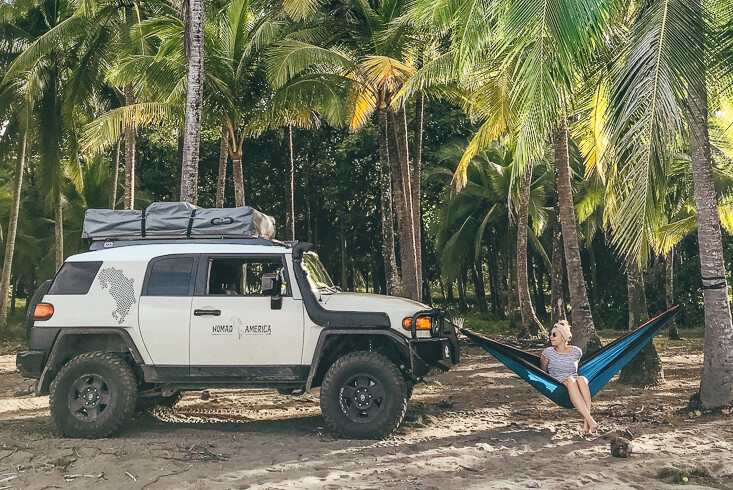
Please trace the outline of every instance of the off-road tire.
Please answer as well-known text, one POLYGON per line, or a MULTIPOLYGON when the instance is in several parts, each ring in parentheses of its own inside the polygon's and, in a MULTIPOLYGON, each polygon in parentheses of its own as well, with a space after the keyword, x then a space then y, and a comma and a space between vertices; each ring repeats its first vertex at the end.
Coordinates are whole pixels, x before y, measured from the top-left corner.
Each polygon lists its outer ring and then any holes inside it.
POLYGON ((25 325, 26 327, 26 339, 30 342, 30 333, 34 323, 34 319, 33 319, 36 306, 40 303, 44 295, 47 294, 50 289, 53 280, 50 279, 43 282, 36 290, 27 304, 25 325))
POLYGON ((321 385, 320 396, 320 406, 324 418, 334 433, 346 438, 357 439, 380 439, 385 437, 398 427, 405 415, 407 403, 407 387, 396 365, 386 357, 375 352, 360 351, 347 354, 337 360, 328 370, 321 385), (373 393, 374 407, 370 405, 367 410, 360 411, 356 405, 347 405, 352 401, 350 397, 344 399, 346 388, 352 388, 354 396, 361 396, 355 392, 361 388, 363 393, 373 393), (365 384, 357 379, 368 379, 366 385, 375 384, 364 389, 365 384), (376 404, 381 392, 381 403, 376 404), (355 385, 348 384, 356 378, 355 385), (362 416, 364 421, 354 420, 362 416))
POLYGON ((136 406, 136 410, 141 412, 157 406, 161 406, 169 408, 173 408, 183 397, 184 393, 183 391, 178 391, 170 396, 166 397, 161 395, 152 397, 138 397, 136 406))
POLYGON ((79 355, 68 362, 55 377, 50 388, 50 401, 51 415, 62 434, 68 437, 93 438, 100 438, 108 436, 120 427, 134 412, 138 389, 132 369, 119 355, 101 352, 91 352, 79 355), (107 393, 95 400, 95 408, 98 403, 100 412, 96 415, 93 408, 88 409, 82 406, 76 410, 73 409, 74 402, 85 399, 78 390, 78 386, 85 386, 84 391, 95 391, 97 386, 102 393, 105 389, 107 393))

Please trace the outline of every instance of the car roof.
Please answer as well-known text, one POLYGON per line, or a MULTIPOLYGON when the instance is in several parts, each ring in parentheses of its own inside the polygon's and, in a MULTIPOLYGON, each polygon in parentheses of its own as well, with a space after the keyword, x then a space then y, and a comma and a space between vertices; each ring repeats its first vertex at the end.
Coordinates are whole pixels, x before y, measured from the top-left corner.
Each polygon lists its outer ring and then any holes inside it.
POLYGON ((148 261, 153 258, 165 255, 178 254, 256 254, 264 255, 271 254, 289 254, 293 251, 287 246, 277 245, 218 243, 192 243, 154 243, 138 244, 91 251, 74 255, 67 258, 65 262, 92 261, 126 261, 137 262, 148 261))

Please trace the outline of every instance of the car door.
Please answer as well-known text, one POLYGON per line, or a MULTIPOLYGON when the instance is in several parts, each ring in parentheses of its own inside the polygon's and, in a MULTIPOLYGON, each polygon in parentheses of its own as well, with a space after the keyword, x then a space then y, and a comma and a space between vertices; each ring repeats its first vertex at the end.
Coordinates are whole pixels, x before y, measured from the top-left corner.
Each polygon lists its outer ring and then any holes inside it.
POLYGON ((199 268, 196 292, 191 305, 190 350, 191 376, 254 378, 259 380, 274 379, 288 379, 300 377, 304 326, 302 300, 293 297, 285 261, 282 255, 211 255, 202 257, 199 268), (275 297, 261 291, 262 274, 276 274, 281 280, 280 296, 275 297))
POLYGON ((160 374, 165 375, 187 375, 189 367, 190 314, 199 257, 195 255, 168 255, 155 258, 149 262, 140 298, 138 309, 139 328, 144 345, 160 374))

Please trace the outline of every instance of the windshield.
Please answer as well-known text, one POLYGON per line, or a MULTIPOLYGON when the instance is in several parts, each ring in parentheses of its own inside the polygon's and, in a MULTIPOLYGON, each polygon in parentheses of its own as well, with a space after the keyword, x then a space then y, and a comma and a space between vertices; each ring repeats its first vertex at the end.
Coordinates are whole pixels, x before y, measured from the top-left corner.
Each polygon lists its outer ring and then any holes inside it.
POLYGON ((311 252, 307 252, 303 256, 302 264, 312 288, 319 290, 326 290, 330 292, 334 292, 337 291, 325 268, 316 254, 311 252))

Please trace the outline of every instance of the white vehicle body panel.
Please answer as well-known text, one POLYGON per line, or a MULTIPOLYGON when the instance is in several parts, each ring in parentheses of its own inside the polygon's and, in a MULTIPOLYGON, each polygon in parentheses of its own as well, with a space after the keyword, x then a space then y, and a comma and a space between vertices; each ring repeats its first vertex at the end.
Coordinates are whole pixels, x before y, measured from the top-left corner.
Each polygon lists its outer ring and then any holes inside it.
POLYGON ((140 331, 145 347, 150 355, 153 364, 157 366, 167 365, 182 366, 189 364, 190 326, 190 316, 192 300, 192 296, 141 296, 139 302, 139 317, 140 331))
POLYGON ((220 316, 205 315, 199 316, 191 315, 190 329, 191 349, 190 362, 191 366, 247 366, 270 365, 300 365, 302 360, 303 320, 304 310, 302 301, 287 297, 282 297, 282 307, 279 311, 271 309, 271 298, 267 296, 197 296, 193 298, 192 313, 196 310, 220 310, 220 316))

